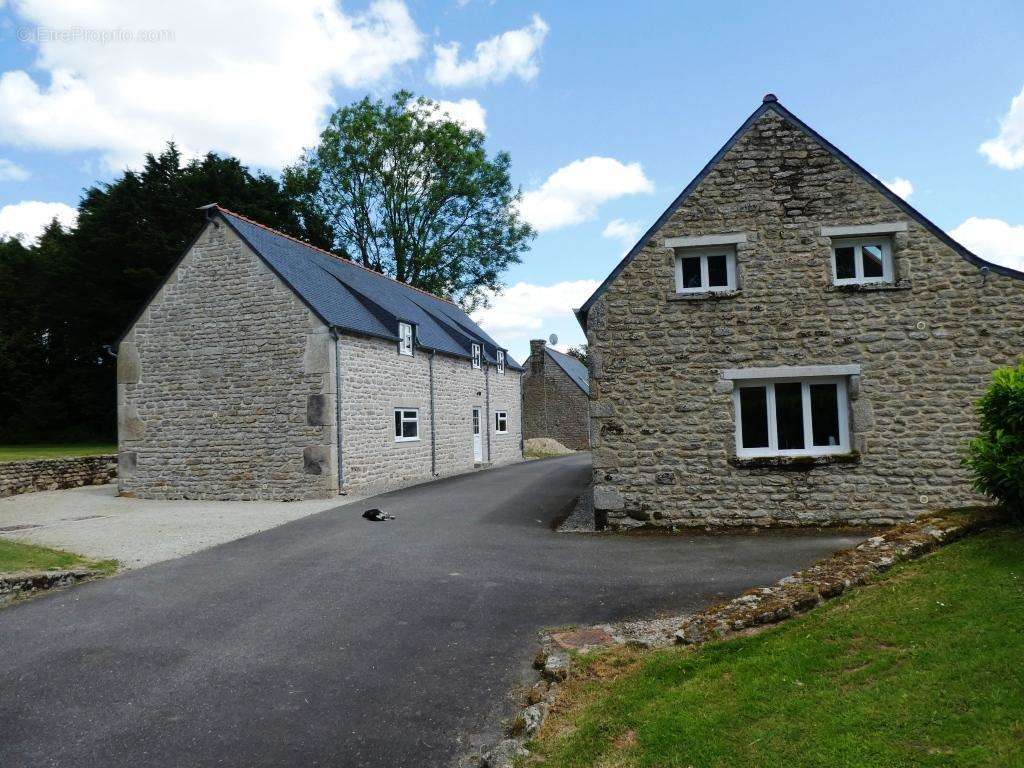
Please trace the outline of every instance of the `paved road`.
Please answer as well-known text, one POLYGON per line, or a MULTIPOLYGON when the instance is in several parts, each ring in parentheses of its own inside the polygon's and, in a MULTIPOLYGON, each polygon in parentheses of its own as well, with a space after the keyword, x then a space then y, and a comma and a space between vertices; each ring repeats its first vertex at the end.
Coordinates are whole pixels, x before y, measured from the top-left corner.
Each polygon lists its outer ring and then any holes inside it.
POLYGON ((535 650, 535 631, 543 626, 624 618, 666 609, 692 609, 755 584, 769 582, 852 541, 838 536, 613 537, 553 533, 548 525, 583 488, 591 472, 587 456, 572 456, 467 475, 378 497, 372 502, 399 517, 391 523, 370 523, 359 518, 369 501, 344 506, 206 551, 0 609, 0 767, 72 766, 76 768, 127 766, 386 766, 390 768, 444 766, 464 749, 464 737, 486 727, 505 704, 508 689, 521 679, 535 650))

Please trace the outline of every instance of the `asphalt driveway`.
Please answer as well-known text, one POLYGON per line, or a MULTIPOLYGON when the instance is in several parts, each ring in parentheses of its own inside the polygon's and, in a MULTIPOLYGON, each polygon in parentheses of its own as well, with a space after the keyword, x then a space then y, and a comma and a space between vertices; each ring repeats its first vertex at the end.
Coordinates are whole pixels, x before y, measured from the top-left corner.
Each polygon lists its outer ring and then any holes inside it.
POLYGON ((623 537, 553 533, 549 523, 578 495, 590 476, 589 457, 581 454, 462 476, 340 507, 195 554, 0 609, 0 765, 100 767, 125 766, 445 766, 466 748, 466 737, 492 725, 509 689, 521 680, 535 651, 535 631, 544 626, 601 621, 698 608, 718 598, 773 580, 855 541, 848 537, 799 535, 623 537), (368 523, 359 516, 368 506, 378 506, 399 517, 388 523, 368 523))

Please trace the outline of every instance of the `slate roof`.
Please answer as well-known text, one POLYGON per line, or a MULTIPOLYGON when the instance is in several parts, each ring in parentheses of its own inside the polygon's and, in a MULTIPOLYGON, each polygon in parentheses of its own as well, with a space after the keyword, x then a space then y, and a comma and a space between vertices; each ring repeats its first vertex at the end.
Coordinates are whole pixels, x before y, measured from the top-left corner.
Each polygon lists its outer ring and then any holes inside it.
POLYGON ((782 105, 773 94, 766 94, 762 103, 745 121, 639 240, 582 306, 574 312, 581 325, 586 328, 587 314, 592 305, 642 249, 645 244, 666 222, 733 146, 754 124, 766 112, 773 111, 808 135, 842 163, 859 175, 879 192, 968 262, 996 273, 1018 279, 1024 279, 1024 272, 989 262, 975 254, 955 240, 906 201, 887 188, 883 183, 782 105))
POLYGON ((545 351, 550 358, 583 390, 583 392, 589 396, 589 372, 587 367, 579 360, 571 355, 567 355, 545 346, 545 351))
POLYGON ((501 346, 480 328, 465 312, 452 302, 395 280, 322 250, 219 206, 211 206, 209 212, 220 217, 328 326, 397 342, 399 321, 415 325, 416 347, 471 359, 471 343, 481 343, 484 359, 496 364, 496 351, 502 350, 506 352, 506 365, 513 370, 522 370, 501 346))

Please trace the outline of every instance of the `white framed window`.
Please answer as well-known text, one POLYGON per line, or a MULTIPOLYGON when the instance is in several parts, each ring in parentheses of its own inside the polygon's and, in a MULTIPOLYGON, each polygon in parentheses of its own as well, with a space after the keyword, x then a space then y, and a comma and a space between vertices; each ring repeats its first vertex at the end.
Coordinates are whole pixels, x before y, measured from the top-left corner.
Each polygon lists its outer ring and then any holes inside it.
POLYGON ((415 441, 419 440, 419 418, 417 409, 394 409, 395 442, 400 442, 415 441))
POLYGON ((477 369, 481 369, 481 345, 474 342, 471 346, 472 364, 472 368, 477 369))
POLYGON ((811 378, 752 379, 735 383, 733 394, 735 414, 736 453, 738 457, 817 456, 850 452, 847 377, 821 377, 811 378))
POLYGON ((399 324, 399 353, 402 355, 413 356, 413 345, 414 333, 412 324, 401 322, 399 324))
POLYGON ((735 245, 726 244, 718 246, 679 249, 675 249, 675 273, 677 293, 699 293, 731 291, 736 290, 736 252, 735 245))
POLYGON ((507 425, 508 418, 506 411, 495 411, 495 432, 499 434, 504 434, 508 432, 507 425))
POLYGON ((501 350, 496 351, 497 369, 498 373, 503 374, 505 371, 505 352, 501 350))
POLYGON ((893 282, 892 242, 890 237, 884 236, 854 238, 841 238, 833 240, 831 258, 833 274, 834 285, 851 285, 893 282))

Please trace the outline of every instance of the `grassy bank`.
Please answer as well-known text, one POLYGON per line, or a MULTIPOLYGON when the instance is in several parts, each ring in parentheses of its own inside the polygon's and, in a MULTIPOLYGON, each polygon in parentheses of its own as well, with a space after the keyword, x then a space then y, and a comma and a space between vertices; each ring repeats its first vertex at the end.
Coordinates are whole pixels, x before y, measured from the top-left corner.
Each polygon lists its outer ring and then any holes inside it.
POLYGON ((585 660, 580 677, 571 682, 533 747, 545 766, 583 768, 682 767, 939 766, 1024 766, 1024 530, 999 529, 956 543, 924 559, 901 566, 867 588, 859 589, 798 619, 757 635, 708 646, 700 650, 677 648, 646 654, 621 649, 585 660))
POLYGON ((67 443, 63 444, 10 444, 0 445, 0 462, 69 457, 111 454, 116 453, 117 449, 115 444, 91 443, 67 443))
POLYGON ((0 574, 23 571, 61 570, 77 567, 92 567, 106 572, 113 571, 116 567, 116 562, 111 560, 103 561, 95 561, 69 552, 0 539, 0 574))

